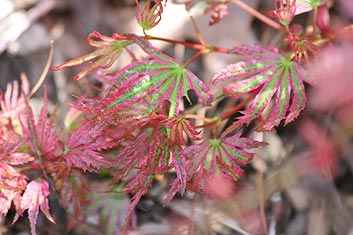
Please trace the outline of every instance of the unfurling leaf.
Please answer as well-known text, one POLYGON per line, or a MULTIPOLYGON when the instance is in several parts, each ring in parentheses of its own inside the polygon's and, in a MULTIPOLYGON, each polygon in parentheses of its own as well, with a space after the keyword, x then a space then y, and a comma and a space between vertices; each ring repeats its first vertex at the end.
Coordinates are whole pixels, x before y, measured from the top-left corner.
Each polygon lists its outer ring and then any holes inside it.
POLYGON ((196 130, 194 126, 191 122, 185 119, 178 117, 173 117, 168 119, 167 118, 165 126, 169 128, 170 128, 169 137, 169 139, 172 144, 183 145, 185 144, 187 140, 185 138, 186 136, 192 140, 198 140, 202 139, 198 136, 201 133, 197 131, 196 130))
POLYGON ((55 223, 49 212, 48 197, 50 193, 49 188, 48 182, 42 179, 38 179, 37 181, 32 181, 28 184, 24 193, 21 200, 20 211, 17 211, 14 221, 15 222, 17 221, 18 217, 22 215, 24 211, 28 209, 28 217, 30 222, 31 232, 32 235, 36 235, 36 231, 35 227, 37 218, 39 213, 39 208, 47 219, 53 223, 55 223))
POLYGON ((164 100, 168 100, 170 104, 169 118, 179 113, 179 104, 183 95, 190 101, 188 97, 188 91, 193 89, 204 104, 208 105, 212 102, 213 98, 207 86, 196 76, 192 72, 180 65, 172 58, 164 54, 158 49, 154 47, 146 40, 133 34, 125 35, 144 50, 152 59, 135 61, 121 70, 115 75, 113 84, 108 90, 106 98, 106 106, 103 113, 117 106, 125 106, 147 96, 151 97, 150 106, 160 106, 164 100))
POLYGON ((290 49, 295 53, 295 57, 298 64, 300 65, 302 62, 303 56, 305 60, 305 61, 309 63, 309 54, 314 54, 317 52, 318 48, 310 39, 306 39, 295 35, 291 32, 285 40, 288 44, 289 49, 290 49))
POLYGON ((276 52, 264 49, 259 46, 252 47, 246 46, 232 48, 232 52, 250 57, 252 60, 245 62, 240 62, 231 65, 217 73, 213 78, 213 82, 217 82, 230 79, 235 79, 235 83, 229 85, 223 88, 226 95, 238 98, 251 92, 256 92, 256 96, 250 106, 244 111, 242 111, 243 116, 238 118, 236 125, 248 124, 253 120, 259 117, 269 105, 276 93, 274 105, 270 111, 269 116, 265 121, 258 129, 261 130, 270 130, 274 127, 279 125, 282 120, 287 124, 294 120, 305 107, 306 98, 303 81, 311 81, 304 69, 294 62, 289 60, 276 52))
POLYGON ((125 47, 131 44, 131 41, 127 40, 125 37, 118 34, 113 34, 112 37, 105 36, 96 31, 92 31, 94 32, 90 33, 87 39, 90 45, 97 48, 96 50, 86 55, 81 57, 64 63, 51 69, 55 71, 62 69, 79 65, 91 60, 98 59, 74 77, 78 80, 84 77, 88 74, 94 71, 99 68, 105 69, 110 67, 116 60, 120 55, 125 47), (100 41, 93 39, 95 38, 100 39, 100 41))
POLYGON ((271 11, 269 11, 269 15, 279 20, 279 22, 287 28, 289 27, 289 25, 293 19, 296 14, 296 8, 297 10, 296 1, 294 0, 275 0, 274 3, 275 10, 271 11))
POLYGON ((138 0, 136 0, 136 4, 138 8, 138 13, 137 11, 136 18, 138 23, 142 28, 143 30, 147 30, 151 29, 157 25, 160 22, 161 18, 161 14, 163 13, 163 9, 162 0, 153 0, 153 6, 151 8, 151 2, 152 0, 147 0, 143 9, 142 11, 141 8, 140 4, 138 0))

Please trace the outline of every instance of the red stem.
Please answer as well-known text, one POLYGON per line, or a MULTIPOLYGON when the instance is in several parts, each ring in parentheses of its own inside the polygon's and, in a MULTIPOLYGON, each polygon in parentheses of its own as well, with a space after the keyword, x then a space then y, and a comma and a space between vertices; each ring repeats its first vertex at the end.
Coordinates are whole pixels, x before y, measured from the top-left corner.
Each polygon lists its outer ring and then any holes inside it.
POLYGON ((191 48, 202 51, 203 54, 207 53, 212 52, 212 51, 226 54, 229 53, 229 49, 219 47, 208 45, 204 45, 197 43, 191 43, 183 41, 165 38, 157 37, 148 35, 148 36, 144 37, 149 40, 158 40, 171 43, 174 44, 178 44, 191 48))
POLYGON ((240 0, 229 0, 247 12, 263 22, 268 25, 277 30, 284 30, 284 29, 281 24, 278 23, 272 20, 259 12, 246 4, 240 0))
POLYGON ((232 109, 231 110, 226 112, 222 115, 221 116, 221 120, 224 120, 229 118, 236 113, 252 100, 257 93, 258 92, 252 92, 249 96, 236 106, 232 109))
POLYGON ((201 50, 197 52, 194 56, 184 63, 181 67, 185 68, 187 66, 195 60, 204 54, 204 52, 205 51, 201 50))

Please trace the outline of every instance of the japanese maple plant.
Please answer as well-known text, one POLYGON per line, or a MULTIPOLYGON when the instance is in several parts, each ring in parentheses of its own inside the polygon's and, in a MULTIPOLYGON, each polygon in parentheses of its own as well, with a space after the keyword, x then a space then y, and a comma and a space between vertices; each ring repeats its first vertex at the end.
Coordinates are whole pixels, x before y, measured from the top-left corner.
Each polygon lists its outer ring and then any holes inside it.
POLYGON ((131 57, 131 62, 120 70, 100 75, 99 81, 104 81, 104 89, 98 97, 77 97, 77 102, 72 103, 62 128, 56 125, 56 111, 48 110, 47 97, 44 93, 44 104, 39 114, 35 115, 30 105, 30 99, 33 92, 24 78, 20 94, 17 81, 8 85, 7 90, 1 93, 0 130, 0 220, 2 224, 12 205, 16 212, 14 222, 27 211, 32 235, 36 234, 36 222, 40 211, 54 224, 50 211, 49 194, 55 195, 63 207, 77 220, 74 224, 81 222, 89 215, 100 214, 100 228, 104 234, 115 234, 126 233, 135 226, 136 220, 135 210, 142 196, 146 194, 158 176, 168 175, 165 180, 170 180, 164 202, 165 206, 178 194, 182 196, 187 190, 197 193, 207 192, 211 176, 222 177, 237 181, 243 173, 245 165, 254 158, 254 149, 262 147, 265 143, 252 139, 248 133, 270 131, 279 126, 284 126, 294 121, 305 107, 306 102, 305 83, 312 85, 314 80, 306 68, 312 56, 324 45, 333 40, 329 27, 328 14, 329 2, 320 0, 274 0, 274 9, 261 13, 251 8, 239 0, 219 1, 189 0, 185 2, 186 10, 197 8, 206 14, 211 13, 210 25, 217 28, 217 23, 226 15, 228 4, 236 4, 270 27, 283 33, 281 44, 264 47, 260 45, 235 45, 231 49, 207 43, 202 36, 202 29, 198 28, 194 20, 190 18, 198 37, 198 44, 155 36, 147 33, 163 19, 163 10, 171 3, 158 0, 148 0, 143 4, 136 0, 137 8, 136 18, 143 32, 139 35, 129 33, 106 36, 94 30, 88 37, 88 43, 96 49, 91 53, 52 68, 54 71, 87 63, 87 67, 75 77, 76 80, 95 75, 98 70, 101 74, 115 62, 125 50, 131 57), (231 64, 215 73, 208 85, 187 67, 207 53, 222 53, 241 57, 245 59, 231 64), (182 64, 152 44, 158 40, 196 49, 195 55, 182 64), (291 24, 297 14, 311 14, 313 23, 300 33, 291 24), (109 184, 91 182, 86 172, 96 173, 109 184), (228 102, 229 109, 212 112, 222 100, 228 102), (145 54, 142 58, 133 55, 132 46, 140 48, 145 54), (223 90, 212 90, 215 84, 223 86, 223 90), (198 99, 190 99, 191 91, 198 99), (185 108, 185 103, 189 103, 191 107, 185 108), (241 132, 246 128, 247 134, 241 132), (206 112, 198 112, 202 108, 206 112))

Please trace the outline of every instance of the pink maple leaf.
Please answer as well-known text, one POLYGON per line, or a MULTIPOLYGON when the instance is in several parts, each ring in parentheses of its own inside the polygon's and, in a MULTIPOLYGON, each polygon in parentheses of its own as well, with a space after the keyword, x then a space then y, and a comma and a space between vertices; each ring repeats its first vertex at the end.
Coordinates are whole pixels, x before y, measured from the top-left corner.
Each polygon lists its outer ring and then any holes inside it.
POLYGON ((56 123, 55 116, 56 118, 55 112, 48 118, 48 101, 47 94, 45 89, 43 101, 43 105, 39 114, 37 120, 33 111, 29 104, 28 98, 25 98, 26 106, 27 111, 21 120, 22 132, 24 141, 26 145, 30 148, 31 154, 38 157, 45 156, 50 158, 53 152, 57 146, 58 139, 55 130, 56 123))
POLYGON ((20 210, 21 198, 22 193, 26 186, 27 185, 26 176, 17 172, 13 167, 0 163, 0 223, 2 223, 8 212, 11 207, 12 203, 15 205, 16 210, 20 210))
POLYGON ((332 177, 337 174, 339 158, 338 150, 338 146, 333 137, 321 126, 312 120, 307 118, 300 122, 300 125, 297 125, 297 131, 300 136, 307 144, 311 152, 308 155, 309 158, 299 164, 300 169, 303 173, 308 174, 317 174, 328 180, 332 180, 332 177))
POLYGON ((30 222, 31 232, 32 235, 36 235, 36 231, 35 227, 37 219, 39 212, 39 208, 47 219, 53 223, 55 223, 54 219, 51 216, 49 210, 48 197, 50 193, 49 188, 48 182, 42 179, 37 179, 39 180, 32 181, 28 184, 24 193, 22 197, 20 207, 20 212, 18 210, 14 219, 14 224, 21 215, 22 215, 25 210, 28 210, 28 217, 30 222))
POLYGON ((353 107, 353 70, 352 66, 353 60, 353 45, 347 42, 342 42, 335 45, 330 45, 322 48, 310 65, 309 70, 310 68, 311 73, 316 75, 318 79, 318 85, 310 92, 309 107, 315 111, 324 112, 335 115, 335 116, 340 123, 344 125, 349 125, 352 123, 353 107))
MULTIPOLYGON (((13 119, 17 119, 18 114, 25 108, 25 104, 23 95, 20 95, 19 92, 20 90, 18 81, 14 81, 12 84, 8 82, 5 92, 0 91, 0 118, 3 117, 9 117, 13 119)), ((25 95, 29 94, 30 86, 29 88, 29 83, 27 78, 23 73, 21 76, 21 82, 22 84, 21 89, 25 95)))

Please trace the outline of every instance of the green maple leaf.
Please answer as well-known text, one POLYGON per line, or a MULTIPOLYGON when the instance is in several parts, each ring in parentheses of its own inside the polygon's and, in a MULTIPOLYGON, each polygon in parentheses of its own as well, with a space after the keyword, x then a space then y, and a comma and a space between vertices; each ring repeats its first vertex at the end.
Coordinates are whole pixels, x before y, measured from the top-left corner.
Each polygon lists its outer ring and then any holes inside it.
POLYGON ((144 60, 139 60, 132 63, 121 70, 114 76, 114 81, 108 90, 105 98, 106 106, 103 111, 106 112, 113 108, 133 103, 147 95, 151 97, 150 105, 155 106, 161 105, 162 102, 166 100, 170 102, 169 117, 179 113, 179 104, 183 96, 190 100, 188 96, 188 91, 193 89, 204 104, 208 105, 212 102, 213 98, 207 86, 195 75, 191 71, 180 65, 172 58, 164 54, 158 49, 154 47, 146 40, 136 35, 129 34, 125 36, 142 48, 151 58, 144 60))
MULTIPOLYGON (((254 157, 254 153, 248 152, 248 150, 265 145, 261 142, 260 142, 240 136, 240 132, 230 137, 207 140, 195 145, 190 146, 185 149, 183 153, 187 161, 186 165, 187 183, 187 188, 193 191, 197 191, 202 192, 207 190, 207 183, 210 176, 214 175, 223 176, 236 180, 242 175, 244 171, 242 167, 246 165, 254 157)), ((176 179, 170 189, 167 197, 165 203, 169 202, 174 197, 175 193, 181 190, 182 186, 180 180, 176 179)))
POLYGON ((223 88, 225 95, 237 98, 252 92, 256 93, 252 103, 246 110, 242 111, 243 116, 239 117, 237 121, 237 125, 248 124, 253 120, 257 118, 263 113, 266 108, 270 107, 270 103, 274 98, 274 104, 272 108, 269 112, 269 115, 259 128, 259 130, 270 130, 274 127, 279 125, 282 120, 287 124, 294 120, 304 108, 306 103, 306 95, 303 81, 310 81, 310 78, 307 76, 306 71, 295 62, 289 60, 276 52, 265 49, 258 46, 252 47, 246 46, 232 48, 232 53, 241 54, 249 57, 253 60, 239 62, 231 65, 217 73, 213 78, 214 83, 225 80, 234 79, 235 82, 223 88))
POLYGON ((120 234, 123 230, 126 225, 126 218, 129 209, 130 203, 129 199, 126 194, 122 194, 114 192, 94 192, 88 195, 88 204, 86 208, 82 212, 79 216, 84 218, 93 216, 98 215, 100 219, 99 223, 101 230, 104 234, 109 235, 120 234))

